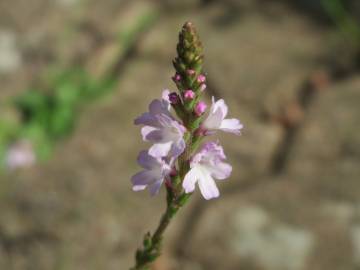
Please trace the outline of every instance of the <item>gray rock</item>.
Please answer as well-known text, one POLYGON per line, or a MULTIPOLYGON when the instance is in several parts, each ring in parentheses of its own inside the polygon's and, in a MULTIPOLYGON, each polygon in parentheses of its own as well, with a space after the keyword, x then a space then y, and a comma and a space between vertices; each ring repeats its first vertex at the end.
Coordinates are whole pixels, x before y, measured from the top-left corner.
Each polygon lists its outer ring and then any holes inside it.
POLYGON ((355 265, 360 266, 360 225, 355 225, 354 227, 353 225, 350 231, 351 235, 351 239, 353 246, 353 251, 354 261, 355 265))
POLYGON ((235 216, 235 235, 233 241, 234 248, 239 255, 243 257, 249 257, 258 262, 264 269, 275 270, 298 270, 305 269, 306 263, 313 247, 315 238, 311 232, 274 221, 264 210, 258 207, 251 206, 245 207, 238 211, 235 216))

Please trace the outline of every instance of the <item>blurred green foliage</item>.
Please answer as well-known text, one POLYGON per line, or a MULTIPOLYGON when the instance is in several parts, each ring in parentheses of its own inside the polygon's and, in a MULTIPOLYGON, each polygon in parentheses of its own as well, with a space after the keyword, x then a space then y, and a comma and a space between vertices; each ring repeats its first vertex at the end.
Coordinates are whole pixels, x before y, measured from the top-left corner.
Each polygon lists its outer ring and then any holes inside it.
POLYGON ((81 105, 106 93, 117 83, 114 79, 106 78, 99 80, 94 80, 87 72, 80 68, 73 68, 68 70, 57 73, 50 81, 51 89, 48 91, 42 91, 38 89, 30 89, 23 94, 13 99, 12 102, 20 115, 20 123, 16 124, 8 120, 0 121, 0 155, 3 160, 6 153, 7 147, 12 142, 21 139, 29 140, 33 145, 38 158, 41 160, 47 159, 51 153, 54 145, 56 141, 68 135, 73 131, 81 105))
POLYGON ((113 89, 119 81, 116 64, 124 58, 136 44, 140 35, 150 28, 153 24, 158 14, 154 10, 140 15, 133 25, 123 30, 119 34, 117 43, 119 47, 118 55, 114 58, 113 62, 109 64, 105 73, 101 78, 95 79, 83 67, 75 67, 60 71, 54 72, 48 79, 46 90, 34 88, 29 89, 19 96, 6 103, 6 105, 12 107, 20 117, 19 121, 13 119, 0 116, 0 167, 4 167, 6 155, 10 145, 20 140, 28 140, 32 145, 38 160, 42 161, 49 158, 54 148, 56 142, 71 134, 76 126, 76 122, 80 111, 84 104, 96 99, 113 89))
POLYGON ((341 0, 322 0, 322 4, 326 12, 334 22, 338 28, 340 32, 345 39, 351 43, 351 45, 360 50, 360 23, 356 19, 346 8, 345 2, 341 0))

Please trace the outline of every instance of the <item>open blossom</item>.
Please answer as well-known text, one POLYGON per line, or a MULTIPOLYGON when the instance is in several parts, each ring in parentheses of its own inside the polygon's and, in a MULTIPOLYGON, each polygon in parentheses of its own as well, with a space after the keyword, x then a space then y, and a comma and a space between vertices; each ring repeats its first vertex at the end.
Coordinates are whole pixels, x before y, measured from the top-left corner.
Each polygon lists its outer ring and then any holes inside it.
POLYGON ((174 119, 170 112, 169 91, 165 89, 162 100, 153 100, 149 106, 149 111, 143 114, 135 120, 135 124, 141 124, 145 125, 141 131, 144 142, 145 141, 153 142, 153 146, 149 149, 149 154, 155 157, 164 157, 169 155, 175 157, 179 156, 185 150, 185 142, 183 138, 186 128, 174 119))
POLYGON ((138 161, 139 165, 143 167, 144 170, 134 175, 131 180, 133 185, 133 191, 139 191, 143 190, 148 187, 151 195, 155 195, 159 192, 160 188, 166 177, 168 177, 171 171, 171 165, 167 163, 164 159, 160 158, 156 158, 150 155, 149 155, 147 151, 141 151, 138 157, 138 161))
POLYGON ((224 162, 226 158, 222 147, 218 143, 212 142, 207 142, 202 148, 196 155, 194 155, 190 163, 190 170, 185 176, 183 183, 183 187, 186 193, 190 193, 194 191, 196 182, 198 183, 201 193, 204 198, 208 200, 214 198, 219 197, 219 191, 216 185, 214 178, 220 180, 224 179, 230 176, 232 169, 231 165, 224 162))
POLYGON ((173 157, 177 157, 184 151, 185 147, 185 142, 183 137, 186 130, 179 122, 163 114, 156 115, 158 126, 144 126, 141 131, 144 141, 148 141, 153 143, 149 150, 149 154, 155 157, 164 157, 169 155, 173 157))
POLYGON ((212 103, 208 117, 204 121, 202 125, 202 129, 205 129, 207 134, 213 133, 217 130, 220 130, 238 135, 240 134, 240 131, 243 127, 239 120, 234 118, 232 119, 225 119, 228 112, 228 108, 223 99, 219 99, 216 103, 214 97, 212 99, 212 103))
POLYGON ((161 100, 157 99, 154 100, 150 103, 149 108, 149 112, 143 113, 142 115, 135 119, 134 123, 137 125, 141 124, 146 125, 153 126, 157 126, 158 124, 158 120, 156 116, 160 114, 164 114, 172 118, 171 114, 170 113, 170 106, 171 108, 169 97, 170 91, 168 90, 164 90, 162 94, 162 98, 161 100))

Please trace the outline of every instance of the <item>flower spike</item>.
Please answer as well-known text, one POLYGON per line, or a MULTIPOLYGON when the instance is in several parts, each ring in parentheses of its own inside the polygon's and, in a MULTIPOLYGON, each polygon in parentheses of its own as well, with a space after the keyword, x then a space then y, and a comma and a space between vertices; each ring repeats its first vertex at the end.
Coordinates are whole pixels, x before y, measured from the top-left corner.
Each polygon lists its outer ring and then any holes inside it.
POLYGON ((164 182, 167 194, 166 199, 167 207, 156 230, 153 234, 147 233, 144 238, 143 245, 136 253, 136 266, 131 270, 139 270, 150 269, 151 263, 160 255, 163 236, 165 230, 180 208, 184 206, 191 196, 197 184, 203 197, 207 200, 219 197, 220 193, 215 181, 225 179, 230 176, 232 169, 231 165, 225 162, 226 158, 222 146, 217 142, 208 142, 201 145, 206 135, 214 134, 217 130, 238 134, 243 127, 238 119, 226 119, 228 108, 223 99, 215 101, 214 97, 208 114, 206 115, 207 105, 201 98, 207 86, 206 83, 207 79, 203 70, 203 48, 196 30, 192 22, 186 22, 179 33, 179 41, 177 45, 177 55, 173 63, 175 70, 175 74, 172 79, 178 89, 178 93, 167 90, 163 91, 162 98, 153 100, 149 106, 149 111, 135 119, 135 125, 143 125, 141 132, 144 141, 152 143, 148 150, 140 152, 138 162, 143 169, 132 177, 133 191, 140 191, 148 188, 152 196, 158 194, 164 182), (175 110, 176 116, 171 112, 175 110))

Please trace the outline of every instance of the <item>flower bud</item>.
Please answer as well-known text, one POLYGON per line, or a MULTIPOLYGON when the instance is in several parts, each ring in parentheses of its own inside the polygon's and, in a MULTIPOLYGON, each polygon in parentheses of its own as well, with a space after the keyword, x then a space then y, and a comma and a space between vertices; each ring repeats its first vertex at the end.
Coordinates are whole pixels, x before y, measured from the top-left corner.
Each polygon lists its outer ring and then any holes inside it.
POLYGON ((204 83, 203 82, 200 86, 200 90, 201 92, 205 91, 205 90, 207 87, 208 86, 204 83))
POLYGON ((191 100, 195 98, 195 93, 191 90, 189 90, 191 89, 187 90, 184 92, 184 96, 185 100, 191 100))
POLYGON ((195 75, 196 71, 192 69, 188 69, 187 72, 187 74, 191 76, 195 75))
POLYGON ((195 77, 196 73, 201 73, 203 60, 203 47, 194 25, 190 22, 186 22, 183 27, 179 35, 179 41, 177 45, 177 55, 173 62, 176 72, 185 76, 195 77))
POLYGON ((201 101, 197 103, 195 107, 194 111, 197 116, 201 116, 206 110, 207 106, 205 102, 201 101))
POLYGON ((169 99, 171 103, 172 104, 174 105, 179 103, 180 99, 179 95, 175 92, 173 92, 169 94, 169 99))
POLYGON ((204 83, 206 80, 206 76, 202 74, 200 74, 197 78, 197 82, 200 83, 204 83))
POLYGON ((172 78, 174 82, 179 82, 181 79, 181 75, 177 73, 172 77, 172 78))

